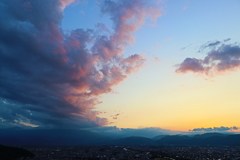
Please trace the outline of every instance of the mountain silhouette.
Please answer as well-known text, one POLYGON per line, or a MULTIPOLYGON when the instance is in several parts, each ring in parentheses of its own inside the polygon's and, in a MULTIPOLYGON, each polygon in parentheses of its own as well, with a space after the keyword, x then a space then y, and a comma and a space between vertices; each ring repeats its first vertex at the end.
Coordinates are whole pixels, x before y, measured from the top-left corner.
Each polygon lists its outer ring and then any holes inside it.
POLYGON ((235 145, 240 146, 240 134, 231 135, 227 134, 213 133, 205 133, 207 134, 198 135, 192 136, 194 137, 178 135, 172 136, 168 136, 164 137, 161 139, 156 141, 156 145, 196 145, 204 145, 204 146, 208 145, 212 145, 216 146, 223 145, 231 146, 235 145))
POLYGON ((114 145, 154 145, 154 140, 153 140, 149 138, 143 137, 134 136, 130 137, 122 138, 112 141, 111 144, 114 145))
POLYGON ((159 135, 152 138, 154 140, 159 140, 163 138, 164 137, 169 136, 167 135, 159 135))
POLYGON ((0 144, 12 146, 17 145, 100 145, 112 140, 111 137, 84 130, 62 129, 7 129, 9 130, 0 131, 0 144))
POLYGON ((49 145, 176 145, 180 146, 193 145, 211 145, 215 146, 219 145, 234 146, 240 146, 240 134, 231 134, 209 133, 191 136, 185 135, 160 135, 153 138, 152 139, 144 137, 136 136, 124 137, 118 137, 113 134, 111 135, 97 132, 93 132, 85 130, 63 129, 23 129, 15 128, 13 129, 0 129, 0 144, 5 145, 11 146, 22 145, 42 145, 40 146, 49 145))
POLYGON ((14 160, 22 158, 24 159, 28 157, 34 157, 34 154, 24 149, 16 147, 12 147, 0 145, 0 158, 3 160, 14 160))

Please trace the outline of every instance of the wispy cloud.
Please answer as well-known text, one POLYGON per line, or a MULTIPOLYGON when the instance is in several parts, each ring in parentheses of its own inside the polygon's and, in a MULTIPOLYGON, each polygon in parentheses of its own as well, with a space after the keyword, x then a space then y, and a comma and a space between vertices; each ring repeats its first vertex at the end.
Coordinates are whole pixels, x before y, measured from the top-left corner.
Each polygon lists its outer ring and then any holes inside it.
POLYGON ((158 57, 154 57, 154 62, 157 63, 161 62, 161 61, 158 57))
MULTIPOLYGON (((107 119, 99 117, 100 112, 93 110, 95 105, 99 103, 98 96, 112 91, 112 87, 118 84, 126 78, 130 74, 137 71, 141 67, 145 60, 142 55, 136 54, 126 57, 122 56, 126 47, 134 42, 133 33, 143 24, 146 18, 156 20, 160 15, 160 9, 140 0, 104 1, 99 4, 102 13, 110 15, 114 25, 114 31, 110 36, 102 35, 94 30, 76 29, 64 35, 60 27, 63 16, 63 9, 68 5, 76 1, 73 0, 51 0, 47 1, 37 0, 0 0, 0 7, 0 93, 1 102, 7 102, 1 104, 0 116, 5 125, 27 125, 74 127, 84 127, 101 126, 108 123, 107 119)), ((107 30, 102 24, 101 28, 107 30)))
POLYGON ((232 131, 240 129, 239 128, 235 126, 231 127, 226 127, 222 126, 220 127, 216 127, 210 128, 212 127, 208 128, 195 128, 189 131, 198 132, 219 132, 232 131))
POLYGON ((210 49, 211 50, 218 49, 216 48, 224 44, 224 42, 226 42, 230 40, 230 37, 229 39, 223 40, 223 42, 217 40, 213 41, 209 41, 205 44, 204 44, 200 47, 198 52, 202 52, 207 50, 205 49, 210 49))

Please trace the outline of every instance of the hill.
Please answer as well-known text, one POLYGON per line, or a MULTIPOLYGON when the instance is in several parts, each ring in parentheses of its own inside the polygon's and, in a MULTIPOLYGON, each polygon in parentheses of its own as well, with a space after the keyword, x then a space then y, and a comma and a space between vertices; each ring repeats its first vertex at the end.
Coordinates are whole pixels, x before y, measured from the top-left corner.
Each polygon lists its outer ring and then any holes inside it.
POLYGON ((227 134, 211 133, 205 133, 207 134, 198 135, 192 136, 194 137, 177 135, 173 136, 168 136, 164 137, 161 139, 156 141, 156 145, 177 145, 181 146, 192 145, 201 145, 208 146, 206 145, 215 146, 223 145, 230 146, 240 146, 240 134, 231 135, 227 134))
POLYGON ((199 145, 205 146, 209 145, 216 146, 222 145, 229 146, 240 146, 240 134, 231 134, 209 133, 194 136, 180 135, 163 135, 157 136, 152 139, 144 137, 136 136, 127 137, 121 138, 114 135, 107 134, 102 134, 85 130, 63 129, 23 129, 16 128, 12 129, 0 129, 0 144, 5 145, 11 146, 22 145, 39 145, 43 146, 48 145, 70 145, 68 146, 77 145, 130 145, 176 145, 180 146, 199 145))
POLYGON ((34 154, 24 149, 16 147, 12 147, 0 145, 0 155, 1 159, 6 160, 14 160, 22 158, 24 159, 28 157, 34 157, 34 154))
POLYGON ((122 138, 115 140, 111 141, 111 143, 109 144, 116 145, 129 145, 127 146, 132 145, 154 145, 154 140, 150 139, 151 138, 141 137, 133 136, 131 137, 122 138))
POLYGON ((62 129, 10 129, 6 130, 0 130, 0 144, 12 146, 21 145, 98 145, 105 144, 107 141, 112 140, 111 137, 84 130, 62 129))

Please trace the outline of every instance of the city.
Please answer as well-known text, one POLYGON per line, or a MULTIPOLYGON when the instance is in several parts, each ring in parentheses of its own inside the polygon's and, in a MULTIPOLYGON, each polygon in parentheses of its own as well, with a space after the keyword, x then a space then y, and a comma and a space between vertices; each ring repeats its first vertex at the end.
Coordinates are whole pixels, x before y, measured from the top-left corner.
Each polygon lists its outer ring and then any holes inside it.
POLYGON ((58 160, 69 160, 73 159, 86 160, 91 160, 95 159, 100 160, 150 160, 148 159, 161 160, 167 159, 176 160, 190 160, 188 159, 195 160, 236 160, 240 159, 240 147, 214 146, 216 147, 206 146, 26 146, 21 148, 23 148, 28 150, 32 152, 35 156, 34 158, 27 158, 27 160, 41 160, 45 159, 58 160))

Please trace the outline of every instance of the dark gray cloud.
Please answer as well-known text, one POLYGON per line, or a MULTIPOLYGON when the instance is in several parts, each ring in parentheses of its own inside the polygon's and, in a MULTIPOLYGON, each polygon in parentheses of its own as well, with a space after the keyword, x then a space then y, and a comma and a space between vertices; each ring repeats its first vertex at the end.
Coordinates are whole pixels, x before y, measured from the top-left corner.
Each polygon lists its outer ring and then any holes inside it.
POLYGON ((228 38, 223 40, 225 42, 227 42, 231 40, 231 38, 228 38))
POLYGON ((190 47, 191 46, 193 45, 191 44, 190 44, 186 46, 181 48, 181 50, 184 50, 190 47))
POLYGON ((198 132, 220 132, 229 131, 238 130, 238 127, 235 126, 231 127, 226 127, 222 126, 220 127, 216 127, 210 128, 212 127, 208 128, 195 128, 189 131, 198 132))
MULTIPOLYGON (((240 68, 240 46, 237 44, 222 44, 222 45, 213 49, 211 49, 203 59, 191 58, 187 58, 181 63, 175 66, 177 66, 176 72, 179 73, 193 72, 202 74, 211 75, 215 75, 228 71, 232 71, 236 70, 240 68)), ((216 45, 214 44, 210 44, 214 46, 216 45)))
POLYGON ((209 48, 214 47, 222 43, 220 42, 222 41, 216 41, 212 42, 208 42, 205 46, 204 44, 204 48, 209 48))
POLYGON ((209 41, 205 44, 201 45, 198 52, 202 52, 206 50, 210 50, 208 49, 212 50, 217 48, 215 47, 218 47, 222 45, 224 45, 224 43, 232 39, 229 38, 227 39, 226 39, 222 41, 214 40, 216 41, 209 41))
POLYGON ((118 120, 118 117, 122 114, 118 113, 114 115, 109 116, 116 120, 117 118, 118 120))
MULTIPOLYGON (((0 0, 0 104, 0 125, 4 126, 8 125, 11 126, 33 124, 45 127, 88 127, 101 126, 108 123, 107 119, 99 117, 100 112, 93 110, 95 105, 99 103, 98 96, 112 91, 112 87, 118 84, 126 78, 130 73, 138 70, 145 60, 141 55, 136 54, 128 57, 124 57, 123 53, 126 46, 132 43, 133 38, 132 35, 139 27, 143 23, 145 18, 158 18, 159 9, 148 12, 150 5, 143 5, 142 0, 122 1, 102 1, 101 7, 102 13, 110 15, 114 23, 114 31, 110 36, 102 35, 95 30, 76 29, 64 35, 61 29, 61 23, 63 16, 63 8, 75 0, 50 0, 46 1, 38 0, 0 0)), ((100 29, 106 30, 103 24, 100 29)))

